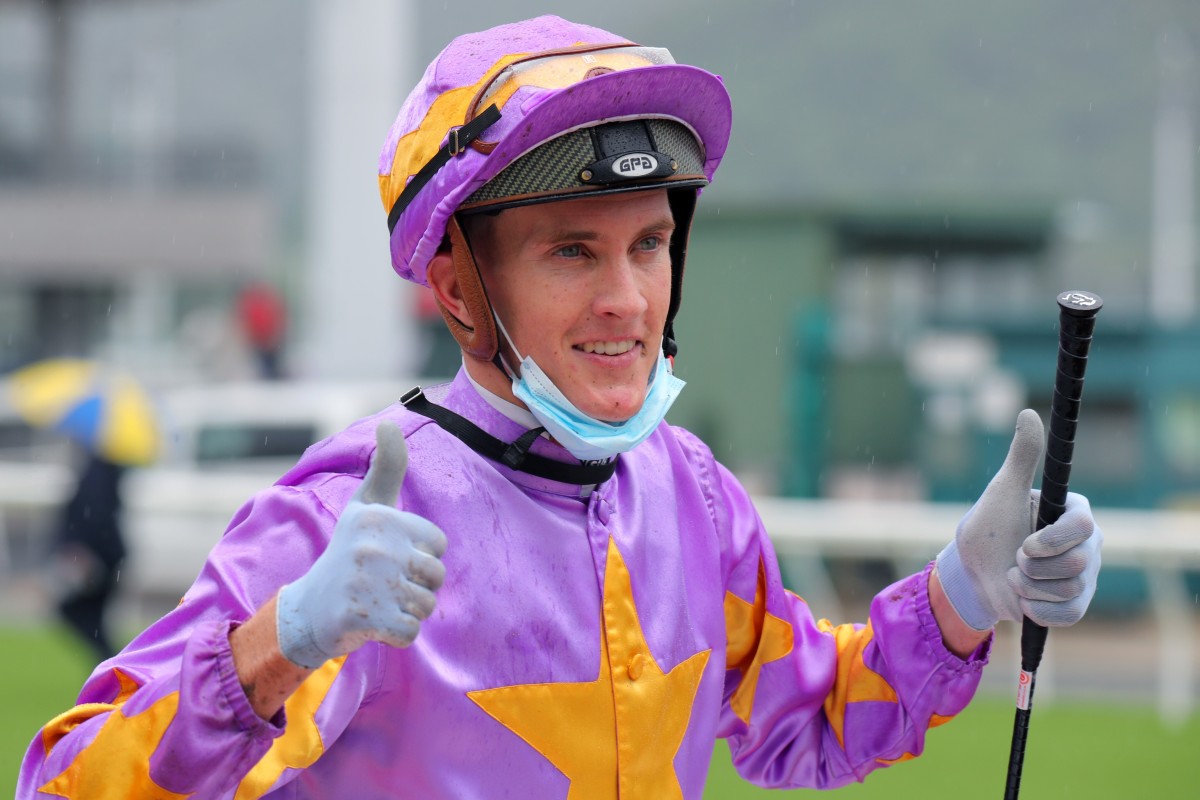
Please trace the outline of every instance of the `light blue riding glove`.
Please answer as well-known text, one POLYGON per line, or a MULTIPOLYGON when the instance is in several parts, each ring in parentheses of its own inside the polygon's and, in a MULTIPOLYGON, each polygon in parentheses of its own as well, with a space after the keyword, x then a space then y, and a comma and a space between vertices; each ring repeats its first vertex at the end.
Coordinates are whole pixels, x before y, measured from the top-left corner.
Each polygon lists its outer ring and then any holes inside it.
POLYGON ((1095 591, 1101 560, 1102 534, 1093 517, 1086 497, 1068 492, 1066 508, 1059 520, 1034 533, 1039 493, 1031 488, 1042 458, 1043 426, 1037 413, 1026 408, 1018 417, 1015 436, 1004 464, 974 506, 960 522, 954 539, 937 557, 938 577, 952 606, 967 625, 979 631, 990 629, 1000 620, 1020 621, 1024 615, 1043 626, 1068 626, 1082 618, 1095 591))
POLYGON ((403 433, 391 422, 382 422, 376 429, 377 449, 362 485, 341 514, 328 546, 304 576, 282 588, 278 596, 276 626, 281 651, 290 662, 313 670, 329 659, 351 652, 372 639, 396 647, 408 646, 416 638, 421 621, 429 617, 435 606, 435 592, 444 581, 445 569, 440 559, 446 548, 446 535, 429 520, 394 507, 409 459, 403 433))

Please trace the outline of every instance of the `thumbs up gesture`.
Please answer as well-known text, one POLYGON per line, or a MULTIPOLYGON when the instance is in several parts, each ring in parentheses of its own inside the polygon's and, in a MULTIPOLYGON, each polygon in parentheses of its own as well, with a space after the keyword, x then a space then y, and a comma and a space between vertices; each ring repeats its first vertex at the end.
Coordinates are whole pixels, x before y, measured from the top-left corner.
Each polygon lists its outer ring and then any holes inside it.
POLYGON ((409 458, 402 431, 389 421, 378 425, 376 453, 360 488, 347 505, 337 523, 327 548, 304 576, 282 588, 278 597, 276 625, 280 647, 287 660, 313 670, 329 659, 357 650, 367 641, 379 641, 395 647, 407 647, 416 638, 421 622, 429 617, 435 607, 435 592, 444 581, 445 569, 440 559, 446 548, 446 535, 428 519, 395 508, 409 458))
POLYGON ((1027 409, 1018 416, 1016 432, 1006 460, 975 505, 960 522, 954 539, 937 557, 938 578, 957 614, 974 630, 986 630, 1001 620, 1020 621, 1023 615, 1044 626, 1066 626, 1081 619, 1096 589, 1102 537, 1085 496, 1068 492, 1066 509, 1059 520, 1034 533, 1038 492, 1031 489, 1042 456, 1044 426, 1036 412, 1027 409))

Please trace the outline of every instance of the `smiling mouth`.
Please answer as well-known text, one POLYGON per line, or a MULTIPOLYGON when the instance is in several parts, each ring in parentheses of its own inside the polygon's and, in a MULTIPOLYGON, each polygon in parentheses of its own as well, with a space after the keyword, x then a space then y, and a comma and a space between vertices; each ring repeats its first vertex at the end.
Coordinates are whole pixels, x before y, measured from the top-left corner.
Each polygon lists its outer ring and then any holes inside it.
POLYGON ((627 340, 623 341, 605 341, 587 342, 577 347, 585 353, 613 356, 623 354, 633 349, 638 344, 636 340, 627 340))

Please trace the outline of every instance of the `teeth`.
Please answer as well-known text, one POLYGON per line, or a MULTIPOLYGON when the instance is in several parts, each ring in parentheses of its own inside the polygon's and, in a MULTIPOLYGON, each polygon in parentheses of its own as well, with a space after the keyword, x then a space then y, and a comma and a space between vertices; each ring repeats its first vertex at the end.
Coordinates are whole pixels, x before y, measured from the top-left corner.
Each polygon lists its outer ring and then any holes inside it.
POLYGON ((617 355, 627 352, 633 348, 635 343, 629 340, 617 342, 613 341, 605 342, 590 342, 583 344, 581 349, 585 352, 590 353, 595 353, 607 355, 617 355))

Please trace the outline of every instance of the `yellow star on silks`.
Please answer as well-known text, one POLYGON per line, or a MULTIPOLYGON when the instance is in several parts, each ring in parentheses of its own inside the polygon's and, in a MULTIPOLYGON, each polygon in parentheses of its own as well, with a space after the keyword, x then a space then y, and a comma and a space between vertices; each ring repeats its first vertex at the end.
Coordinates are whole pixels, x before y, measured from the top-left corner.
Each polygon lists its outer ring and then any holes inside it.
POLYGON ((527 684, 468 692, 468 696, 482 709, 537 750, 570 780, 568 800, 587 800, 623 797, 683 798, 672 762, 687 730, 694 698, 711 650, 696 653, 664 673, 646 643, 634 601, 630 576, 615 542, 610 537, 606 563, 598 677, 592 682, 527 684))
POLYGON ((283 735, 276 739, 269 750, 240 782, 233 800, 256 800, 266 794, 287 768, 303 769, 313 764, 326 751, 314 716, 344 665, 346 655, 328 661, 316 671, 309 675, 301 685, 286 701, 285 708, 288 725, 283 735))
POLYGON ((731 708, 742 721, 749 724, 758 681, 763 665, 787 656, 794 647, 794 634, 790 623, 766 611, 766 575, 764 563, 760 560, 754 602, 750 604, 731 592, 726 593, 724 608, 727 636, 726 661, 728 668, 742 671, 742 677, 731 699, 731 708))
MULTIPOLYGON (((892 759, 876 758, 876 761, 885 766, 889 766, 916 758, 916 754, 910 752, 906 752, 898 758, 892 759)), ((932 714, 928 728, 929 731, 952 720, 954 716, 945 716, 936 714, 932 714)))
POLYGON ((180 693, 171 692, 140 713, 127 717, 121 707, 115 707, 90 744, 77 754, 69 766, 58 776, 40 788, 41 792, 67 798, 85 798, 89 800, 116 800, 120 798, 145 798, 149 800, 182 800, 190 796, 169 791, 156 784, 149 774, 149 758, 131 754, 131 750, 139 754, 150 753, 156 747, 176 713, 180 693))
POLYGON ((873 639, 873 628, 870 622, 860 629, 849 623, 836 626, 822 618, 818 623, 818 629, 835 637, 838 656, 837 674, 834 686, 826 697, 824 705, 827 717, 840 745, 844 748, 844 729, 847 706, 851 703, 868 701, 889 702, 895 703, 899 701, 895 691, 882 676, 872 670, 865 664, 864 657, 866 648, 873 639))
POLYGON ((111 702, 103 703, 88 703, 77 705, 50 721, 43 727, 41 735, 44 752, 49 753, 57 743, 75 728, 94 717, 117 708, 126 702, 140 686, 136 680, 118 668, 113 668, 111 672, 118 685, 117 693, 111 702))

